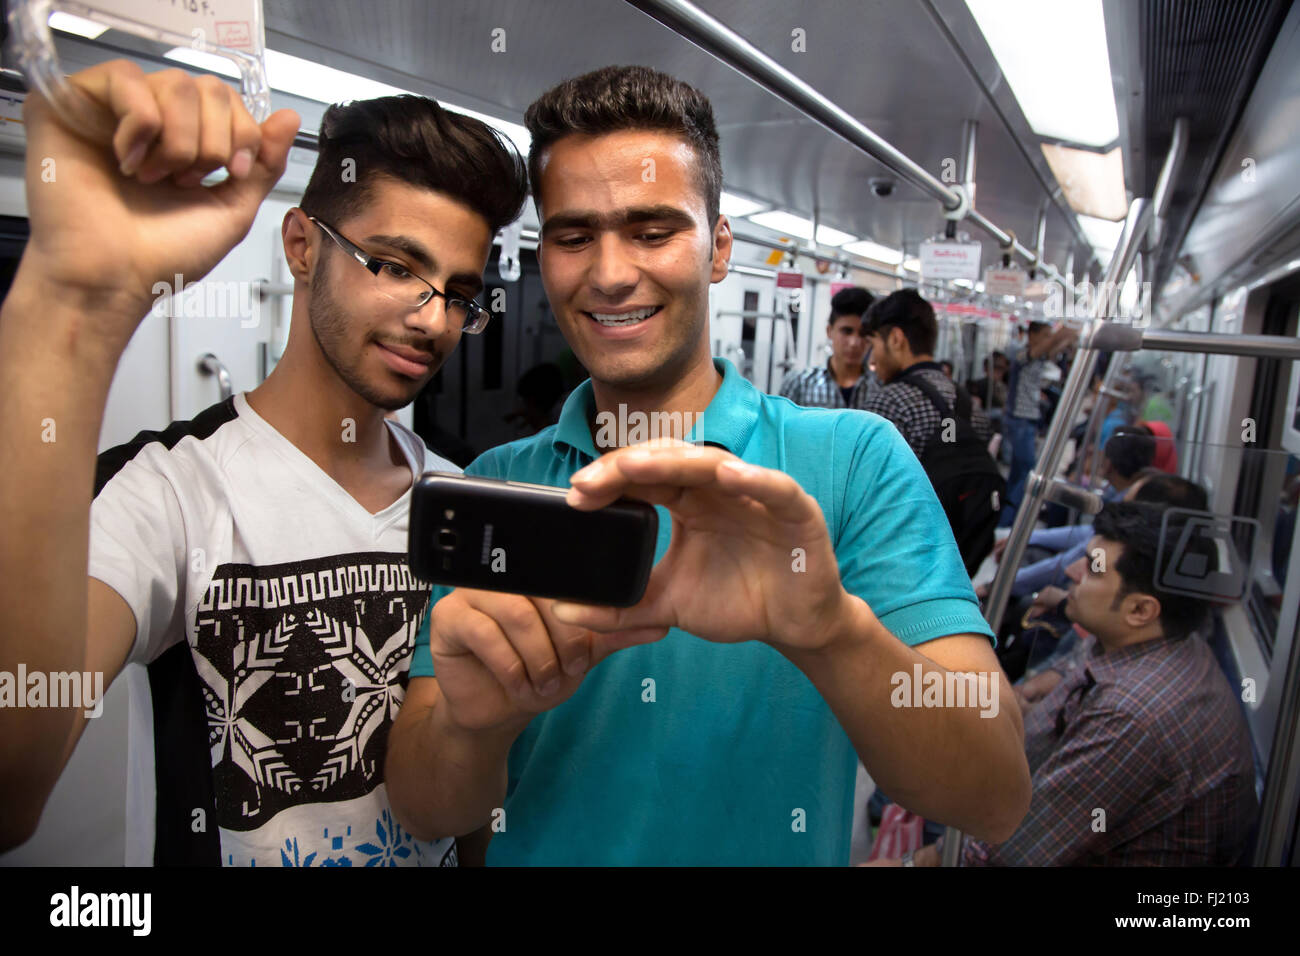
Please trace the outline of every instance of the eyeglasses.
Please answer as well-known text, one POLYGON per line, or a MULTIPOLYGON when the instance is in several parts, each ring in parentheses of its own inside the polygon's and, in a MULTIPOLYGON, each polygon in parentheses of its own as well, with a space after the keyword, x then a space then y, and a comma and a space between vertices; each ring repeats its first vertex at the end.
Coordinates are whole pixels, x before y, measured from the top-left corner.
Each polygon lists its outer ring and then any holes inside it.
POLYGON ((450 322, 460 322, 461 330, 468 335, 482 332, 491 316, 490 312, 471 300, 439 291, 427 281, 398 264, 369 255, 328 225, 314 217, 307 217, 345 251, 374 275, 378 291, 385 296, 411 309, 421 308, 435 296, 443 297, 450 322))

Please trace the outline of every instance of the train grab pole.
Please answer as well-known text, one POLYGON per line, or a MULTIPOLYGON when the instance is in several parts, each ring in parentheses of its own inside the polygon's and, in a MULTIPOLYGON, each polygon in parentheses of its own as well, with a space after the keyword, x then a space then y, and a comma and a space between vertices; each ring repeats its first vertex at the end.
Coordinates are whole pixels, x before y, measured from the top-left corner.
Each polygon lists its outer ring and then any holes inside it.
MULTIPOLYGON (((1104 313, 1110 297, 1102 294, 1093 301, 1089 323, 1083 334, 1062 395, 1050 425, 1042 453, 1026 480, 1025 491, 985 607, 986 620, 996 633, 1006 608, 1013 580, 1039 512, 1059 467, 1069 432, 1080 410, 1098 359, 1098 346, 1105 344, 1108 317, 1104 313)), ((1169 150, 1162 168, 1153 200, 1135 199, 1130 207, 1121 244, 1111 259, 1104 281, 1108 288, 1119 288, 1127 277, 1146 238, 1155 210, 1165 205, 1169 188, 1176 179, 1186 148, 1186 123, 1180 120, 1176 124, 1169 150)), ((946 867, 960 864, 961 831, 951 827, 947 831, 942 862, 946 867)))

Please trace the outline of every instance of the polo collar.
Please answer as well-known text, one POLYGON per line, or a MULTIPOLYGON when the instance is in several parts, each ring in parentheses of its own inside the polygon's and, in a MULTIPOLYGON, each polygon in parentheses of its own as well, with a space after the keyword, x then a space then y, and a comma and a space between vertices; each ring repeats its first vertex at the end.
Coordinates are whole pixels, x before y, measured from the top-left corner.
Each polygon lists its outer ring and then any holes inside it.
MULTIPOLYGON (((743 377, 728 359, 713 358, 714 367, 724 376, 722 382, 706 409, 697 418, 686 440, 696 443, 719 446, 741 458, 756 425, 761 402, 761 394, 755 386, 743 377)), ((573 390, 563 405, 552 441, 553 450, 560 457, 572 448, 593 461, 598 455, 591 430, 596 412, 592 382, 588 378, 573 390)))

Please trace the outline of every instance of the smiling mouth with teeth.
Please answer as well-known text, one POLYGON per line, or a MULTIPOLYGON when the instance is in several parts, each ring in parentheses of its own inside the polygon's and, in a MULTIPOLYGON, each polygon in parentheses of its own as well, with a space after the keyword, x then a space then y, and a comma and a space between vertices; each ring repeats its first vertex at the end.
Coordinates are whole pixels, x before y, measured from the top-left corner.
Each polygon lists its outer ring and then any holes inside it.
POLYGON ((636 324, 649 318, 659 312, 662 307, 650 307, 632 311, 617 313, 602 313, 586 312, 586 314, 601 325, 610 327, 636 324))

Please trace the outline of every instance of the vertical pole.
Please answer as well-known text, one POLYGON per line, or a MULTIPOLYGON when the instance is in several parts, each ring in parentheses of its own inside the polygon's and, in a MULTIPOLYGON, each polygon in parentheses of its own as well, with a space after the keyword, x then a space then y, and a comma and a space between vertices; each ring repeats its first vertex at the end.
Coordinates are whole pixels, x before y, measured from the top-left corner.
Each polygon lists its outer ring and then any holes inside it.
MULTIPOLYGON (((1092 338, 1110 296, 1098 296, 1092 304, 1092 321, 1084 333, 1050 426, 1042 453, 1027 478, 1023 499, 1016 516, 1003 557, 986 602, 985 615, 991 627, 996 631, 1006 608, 1015 574, 1051 482, 1058 468, 1070 429, 1082 403, 1099 354, 1092 346, 1092 338)), ((1146 199, 1137 198, 1131 204, 1122 239, 1111 260, 1105 281, 1111 284, 1122 281, 1131 267, 1139 245, 1149 225, 1152 206, 1146 199)), ((959 866, 962 835, 957 828, 948 827, 942 859, 943 866, 959 866)))

